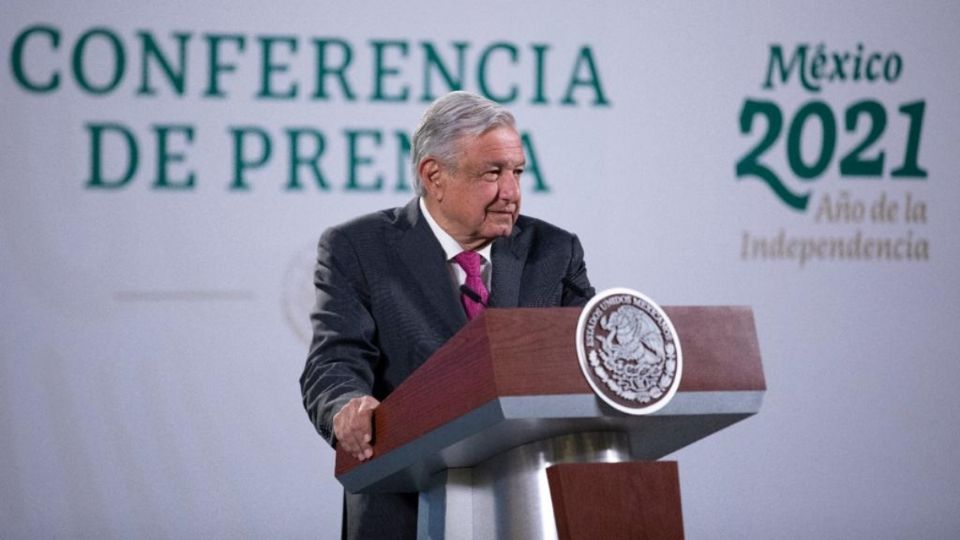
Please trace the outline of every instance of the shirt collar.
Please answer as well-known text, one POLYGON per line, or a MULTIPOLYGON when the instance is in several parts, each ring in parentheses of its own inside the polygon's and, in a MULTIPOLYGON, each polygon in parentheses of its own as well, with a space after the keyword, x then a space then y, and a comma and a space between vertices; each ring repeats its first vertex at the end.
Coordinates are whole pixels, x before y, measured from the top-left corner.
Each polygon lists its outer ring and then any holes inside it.
MULTIPOLYGON (((424 199, 420 196, 419 203, 419 207, 435 237, 436 237, 445 253, 446 260, 450 261, 457 255, 464 250, 456 240, 451 236, 438 224, 430 213, 425 204, 424 199)), ((491 261, 492 241, 482 248, 476 251, 487 262, 491 261)))

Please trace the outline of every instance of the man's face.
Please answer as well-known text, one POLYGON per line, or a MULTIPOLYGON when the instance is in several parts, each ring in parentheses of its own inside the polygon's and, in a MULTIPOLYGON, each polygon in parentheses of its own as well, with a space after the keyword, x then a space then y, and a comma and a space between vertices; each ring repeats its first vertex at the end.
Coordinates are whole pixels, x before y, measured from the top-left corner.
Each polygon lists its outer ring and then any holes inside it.
POLYGON ((452 167, 437 163, 437 173, 427 187, 427 194, 430 211, 440 225, 466 249, 478 249, 499 236, 508 236, 519 214, 520 206, 520 197, 519 181, 525 165, 525 160, 521 140, 516 131, 509 127, 496 127, 477 137, 468 136, 459 140, 459 152, 456 165, 452 167))

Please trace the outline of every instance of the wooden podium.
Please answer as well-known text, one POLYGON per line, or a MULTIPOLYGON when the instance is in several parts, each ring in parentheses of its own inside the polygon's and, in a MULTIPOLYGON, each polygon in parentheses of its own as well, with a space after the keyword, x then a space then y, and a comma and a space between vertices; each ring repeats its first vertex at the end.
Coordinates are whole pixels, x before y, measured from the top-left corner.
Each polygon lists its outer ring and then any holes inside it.
POLYGON ((683 533, 676 463, 655 460, 760 411, 765 385, 752 311, 746 307, 665 307, 683 347, 683 372, 679 390, 667 406, 648 416, 631 416, 613 409, 596 397, 581 373, 574 340, 580 308, 537 308, 489 309, 468 324, 380 404, 374 415, 374 458, 362 463, 338 449, 335 476, 350 492, 420 492, 418 531, 419 538, 606 538, 681 538, 683 533))

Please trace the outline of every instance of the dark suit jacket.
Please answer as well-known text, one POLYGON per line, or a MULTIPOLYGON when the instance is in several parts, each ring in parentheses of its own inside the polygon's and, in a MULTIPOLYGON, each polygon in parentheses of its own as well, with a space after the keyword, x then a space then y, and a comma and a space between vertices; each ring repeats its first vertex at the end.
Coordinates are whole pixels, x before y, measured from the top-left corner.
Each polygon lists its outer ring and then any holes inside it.
MULTIPOLYGON (((374 213, 328 229, 320 238, 315 276, 317 303, 311 316, 314 334, 303 375, 300 380, 305 409, 318 432, 335 447, 331 418, 350 398, 369 394, 381 401, 468 321, 452 282, 443 249, 423 217, 416 198, 406 206, 374 213)), ((494 240, 491 255, 493 265, 489 307, 541 307, 584 304, 594 293, 586 273, 582 248, 576 236, 540 220, 520 215, 510 236, 494 240)), ((345 532, 363 538, 395 538, 416 533, 416 494, 403 496, 346 496, 345 532)))

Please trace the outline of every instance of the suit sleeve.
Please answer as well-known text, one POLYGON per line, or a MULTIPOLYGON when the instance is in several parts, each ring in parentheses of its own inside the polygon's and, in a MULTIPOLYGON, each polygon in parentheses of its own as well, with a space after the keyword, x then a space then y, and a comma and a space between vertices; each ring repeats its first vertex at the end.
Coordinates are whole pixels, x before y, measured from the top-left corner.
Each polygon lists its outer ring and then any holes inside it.
POLYGON ((300 381, 304 407, 315 428, 328 443, 335 447, 332 425, 332 418, 346 402, 355 397, 372 394, 374 367, 381 354, 376 343, 376 326, 370 310, 369 289, 356 251, 345 235, 336 229, 330 229, 320 238, 314 278, 316 301, 311 317, 313 336, 304 370, 300 381))
POLYGON ((584 259, 584 250, 576 235, 572 235, 571 257, 565 274, 561 302, 561 306, 584 306, 596 293, 589 280, 584 259))

